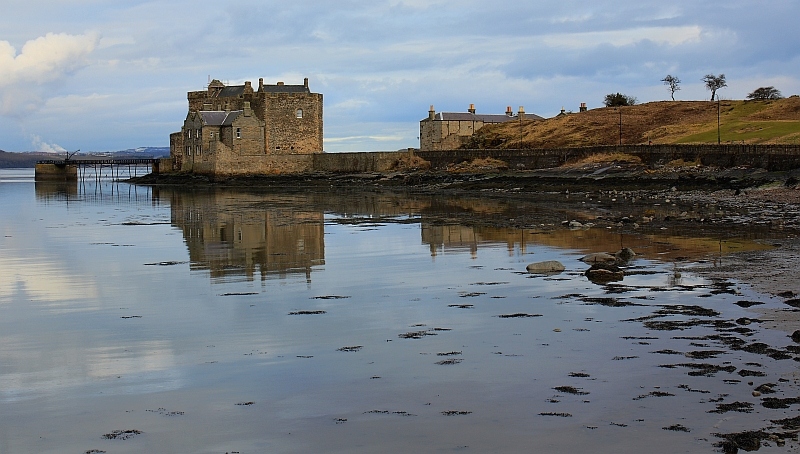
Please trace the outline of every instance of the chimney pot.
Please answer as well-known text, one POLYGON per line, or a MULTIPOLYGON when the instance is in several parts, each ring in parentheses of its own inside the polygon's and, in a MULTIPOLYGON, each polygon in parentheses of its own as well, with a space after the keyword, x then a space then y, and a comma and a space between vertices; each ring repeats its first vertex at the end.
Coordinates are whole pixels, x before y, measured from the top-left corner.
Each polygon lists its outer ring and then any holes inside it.
POLYGON ((430 105, 429 114, 428 116, 429 120, 434 120, 435 116, 435 112, 434 105, 430 105))
POLYGON ((521 120, 525 118, 525 113, 524 106, 519 106, 518 113, 518 118, 521 120))
POLYGON ((476 113, 475 104, 470 104, 468 111, 469 113, 474 114, 476 113))

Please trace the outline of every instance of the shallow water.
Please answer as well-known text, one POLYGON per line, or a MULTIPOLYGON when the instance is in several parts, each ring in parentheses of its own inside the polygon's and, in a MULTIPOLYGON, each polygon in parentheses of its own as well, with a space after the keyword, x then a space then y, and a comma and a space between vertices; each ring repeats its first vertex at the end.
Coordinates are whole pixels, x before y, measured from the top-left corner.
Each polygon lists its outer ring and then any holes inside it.
POLYGON ((712 283, 696 276, 675 274, 672 251, 701 255, 713 252, 718 242, 705 239, 624 236, 604 231, 522 230, 475 227, 448 222, 459 211, 489 217, 502 215, 493 202, 360 194, 264 194, 240 192, 160 190, 109 182, 83 187, 33 183, 30 173, 12 176, 0 173, 0 452, 216 453, 229 452, 712 452, 716 434, 760 429, 798 409, 767 409, 750 392, 761 383, 775 383, 776 397, 796 397, 796 354, 782 360, 729 347, 732 338, 782 349, 791 342, 784 334, 734 322, 755 314, 733 303, 745 300, 781 308, 781 300, 755 293, 740 283, 712 283), (585 252, 611 250, 621 244, 642 252, 622 282, 597 286, 586 279, 580 258, 585 252), (554 277, 526 274, 528 262, 559 259, 568 270, 554 277), (712 413, 719 403, 751 403, 751 412, 712 413), (706 376, 694 374, 690 364, 710 364, 729 368, 706 376), (135 430, 128 439, 106 439, 103 435, 135 430), (694 321, 698 323, 666 326, 646 322, 694 321), (690 310, 689 305, 714 310, 717 315, 690 310), (672 312, 646 319, 666 306, 672 312), (664 430, 677 424, 689 431, 664 430))

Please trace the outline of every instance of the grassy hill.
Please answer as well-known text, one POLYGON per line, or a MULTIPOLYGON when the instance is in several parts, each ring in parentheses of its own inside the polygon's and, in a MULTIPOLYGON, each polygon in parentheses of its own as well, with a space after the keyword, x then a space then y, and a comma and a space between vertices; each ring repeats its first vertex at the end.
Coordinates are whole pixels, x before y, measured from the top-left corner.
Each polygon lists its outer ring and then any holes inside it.
MULTIPOLYGON (((521 148, 549 148, 614 145, 619 143, 621 128, 623 144, 689 144, 717 142, 717 128, 718 106, 716 102, 702 101, 662 101, 620 108, 602 108, 556 117, 542 121, 526 120, 487 126, 479 130, 465 148, 521 148)), ((800 96, 771 101, 722 101, 719 106, 720 114, 720 133, 722 142, 729 142, 753 144, 800 144, 800 96)))

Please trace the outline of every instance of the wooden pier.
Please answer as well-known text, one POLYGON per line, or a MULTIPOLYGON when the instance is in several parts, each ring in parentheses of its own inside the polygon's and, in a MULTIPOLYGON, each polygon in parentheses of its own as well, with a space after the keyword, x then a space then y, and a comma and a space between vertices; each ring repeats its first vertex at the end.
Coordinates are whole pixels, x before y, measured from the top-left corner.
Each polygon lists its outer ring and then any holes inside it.
POLYGON ((115 180, 122 178, 128 178, 138 176, 143 167, 145 168, 141 175, 157 171, 159 158, 122 158, 110 159, 71 159, 38 161, 35 170, 35 181, 66 181, 75 180, 83 181, 87 178, 93 178, 99 182, 103 177, 103 170, 107 171, 106 175, 115 180), (126 167, 127 175, 123 174, 126 167))

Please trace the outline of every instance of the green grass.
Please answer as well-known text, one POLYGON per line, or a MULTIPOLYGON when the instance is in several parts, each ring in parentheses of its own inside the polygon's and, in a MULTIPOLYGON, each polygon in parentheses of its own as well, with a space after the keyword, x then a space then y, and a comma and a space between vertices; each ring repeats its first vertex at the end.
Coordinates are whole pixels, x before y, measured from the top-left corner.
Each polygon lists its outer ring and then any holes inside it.
MULTIPOLYGON (((736 120, 732 121, 728 118, 723 118, 720 128, 721 142, 735 142, 744 141, 748 143, 761 143, 776 139, 800 134, 800 121, 746 121, 736 120)), ((710 130, 680 138, 676 143, 717 143, 717 130, 716 125, 710 125, 710 130)), ((791 142, 795 143, 799 139, 795 137, 791 142)))

